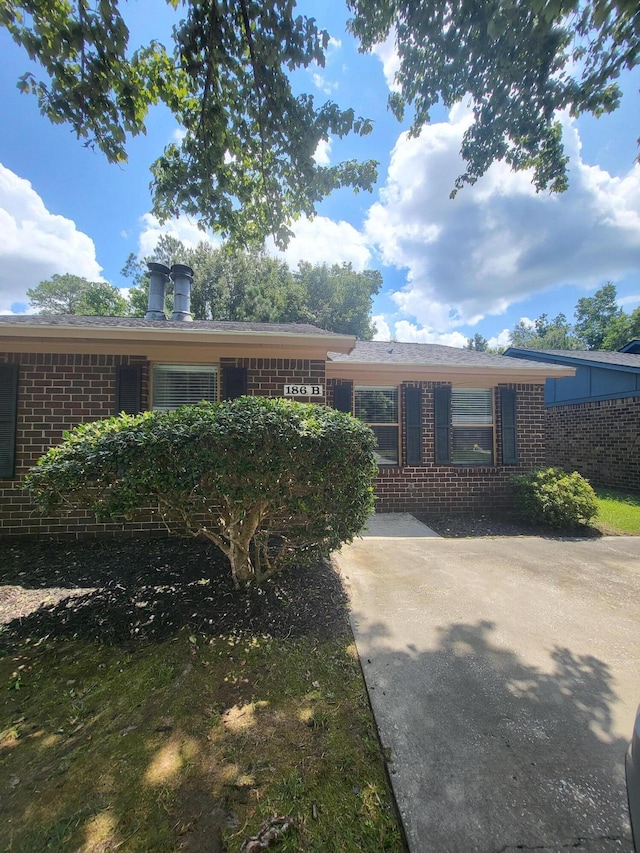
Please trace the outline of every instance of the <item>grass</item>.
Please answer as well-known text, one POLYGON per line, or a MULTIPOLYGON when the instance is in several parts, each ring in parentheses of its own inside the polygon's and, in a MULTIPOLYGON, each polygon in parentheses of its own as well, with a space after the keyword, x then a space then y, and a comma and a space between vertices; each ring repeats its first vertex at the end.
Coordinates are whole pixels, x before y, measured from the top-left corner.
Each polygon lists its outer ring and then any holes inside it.
POLYGON ((592 524, 602 532, 609 535, 624 534, 640 535, 640 494, 633 495, 613 490, 595 487, 598 504, 598 516, 592 524))
POLYGON ((277 851, 377 851, 405 850, 390 797, 376 733, 351 637, 345 636, 320 643, 307 638, 282 640, 201 637, 181 631, 173 639, 136 648, 60 639, 21 643, 18 649, 0 659, 0 775, 0 849, 12 853, 63 851, 139 853, 185 850, 238 851, 243 841, 276 815, 293 817, 296 825, 278 841, 277 851))

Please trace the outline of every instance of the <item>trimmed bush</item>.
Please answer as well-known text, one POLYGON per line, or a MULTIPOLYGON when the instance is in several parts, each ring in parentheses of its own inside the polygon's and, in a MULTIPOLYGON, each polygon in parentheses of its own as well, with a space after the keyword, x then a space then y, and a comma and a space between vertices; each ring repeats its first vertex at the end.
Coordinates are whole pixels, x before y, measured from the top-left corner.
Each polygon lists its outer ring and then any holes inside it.
POLYGON ((371 430, 357 419, 328 407, 274 398, 245 397, 222 403, 185 406, 171 412, 148 412, 135 416, 124 415, 82 425, 65 435, 64 443, 48 451, 26 477, 25 484, 37 505, 47 512, 61 507, 90 508, 99 520, 131 518, 150 509, 158 513, 170 531, 208 537, 228 556, 235 585, 259 582, 289 564, 306 564, 328 554, 362 530, 373 507, 373 479, 377 470, 374 457, 375 438, 371 430))
POLYGON ((550 467, 545 469, 538 469, 511 479, 515 494, 515 509, 521 517, 531 522, 569 530, 581 524, 587 524, 597 515, 598 509, 596 496, 588 481, 577 472, 568 473, 559 468, 550 467))

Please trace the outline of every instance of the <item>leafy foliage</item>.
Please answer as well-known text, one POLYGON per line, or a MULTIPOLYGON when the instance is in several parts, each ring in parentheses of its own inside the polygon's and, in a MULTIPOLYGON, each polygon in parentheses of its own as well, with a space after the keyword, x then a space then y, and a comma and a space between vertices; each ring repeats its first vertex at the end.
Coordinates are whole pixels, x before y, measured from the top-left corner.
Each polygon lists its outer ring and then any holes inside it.
POLYGON ((191 306, 195 319, 206 319, 263 322, 292 322, 311 323, 321 328, 366 339, 372 338, 375 330, 371 322, 372 297, 379 291, 383 279, 378 271, 355 272, 350 264, 316 265, 301 261, 296 271, 292 271, 284 261, 275 259, 256 248, 231 250, 227 247, 216 247, 203 241, 195 248, 188 248, 174 238, 162 235, 153 254, 141 261, 131 255, 122 272, 136 283, 129 295, 136 315, 143 316, 146 311, 148 288, 145 265, 150 260, 170 265, 175 262, 189 264, 194 270, 191 306))
POLYGON ((607 326, 602 344, 603 349, 608 350, 618 350, 632 340, 636 339, 640 339, 640 306, 630 314, 623 312, 610 320, 607 326))
POLYGON ((621 317, 623 313, 616 301, 616 286, 609 281, 595 293, 593 297, 584 297, 578 300, 575 312, 575 333, 587 349, 596 350, 602 349, 609 325, 616 318, 621 317))
POLYGON ((48 451, 26 477, 25 484, 38 506, 49 511, 63 506, 88 507, 100 518, 130 518, 150 508, 158 513, 170 530, 206 537, 220 547, 229 560, 236 585, 262 580, 290 563, 300 565, 319 558, 349 540, 364 526, 373 504, 372 480, 377 470, 374 460, 375 439, 370 429, 356 419, 330 408, 280 399, 245 397, 229 402, 183 407, 171 412, 149 412, 136 416, 121 416, 82 425, 66 435, 63 444, 48 451))
POLYGON ((354 15, 349 25, 366 51, 393 35, 401 64, 395 78, 400 90, 391 94, 388 104, 401 119, 408 104, 413 107, 412 135, 418 135, 430 116, 430 109, 440 101, 448 107, 470 98, 474 118, 464 135, 461 153, 466 162, 466 171, 456 180, 452 196, 465 184, 472 184, 497 160, 504 160, 516 171, 532 167, 535 188, 562 192, 567 186, 567 163, 557 111, 567 109, 575 116, 587 112, 597 116, 616 109, 620 101, 620 89, 615 81, 623 69, 636 66, 640 52, 640 20, 634 0, 542 0, 497 2, 493 0, 443 2, 439 0, 346 0, 354 15))
MULTIPOLYGON (((162 220, 187 212, 203 225, 246 245, 272 234, 278 246, 287 245, 290 222, 302 215, 313 215, 319 202, 338 187, 370 191, 377 177, 375 162, 348 160, 333 166, 321 166, 313 159, 319 143, 335 136, 370 134, 373 122, 329 101, 317 107, 310 94, 294 95, 289 75, 297 69, 324 64, 330 34, 317 28, 315 20, 296 13, 295 0, 213 0, 209 3, 184 0, 178 16, 178 0, 166 0, 177 11, 171 46, 152 39, 133 51, 121 0, 70 3, 65 0, 1 0, 0 23, 44 70, 40 79, 28 71, 18 81, 20 90, 36 95, 41 112, 55 123, 68 123, 85 144, 99 148, 112 163, 124 162, 129 137, 145 133, 148 112, 156 103, 166 105, 184 131, 182 141, 170 143, 152 165, 153 212, 162 220)), ((598 115, 615 110, 620 102, 619 74, 638 63, 640 23, 635 0, 510 0, 444 1, 440 0, 346 0, 354 15, 349 25, 365 51, 394 35, 401 64, 396 78, 401 91, 391 94, 390 106, 400 119, 409 104, 414 108, 412 133, 417 136, 438 101, 450 106, 470 96, 474 118, 463 139, 462 154, 467 166, 451 193, 480 177, 495 160, 504 160, 514 169, 534 168, 534 186, 559 191, 567 187, 567 168, 557 110, 598 115)))
POLYGON ((619 307, 616 300, 617 294, 615 285, 609 281, 591 296, 578 299, 574 315, 576 320, 573 327, 564 314, 559 314, 553 321, 548 321, 546 313, 535 319, 533 326, 521 321, 516 325, 511 333, 511 346, 535 349, 560 349, 617 350, 633 339, 640 337, 640 309, 636 309, 632 314, 628 314, 619 307))
POLYGON ((572 325, 562 313, 556 316, 553 320, 549 321, 547 315, 543 314, 535 320, 532 327, 522 320, 515 326, 511 334, 511 345, 533 349, 561 349, 572 350, 581 348, 581 344, 577 337, 572 334, 572 325))
POLYGON ((33 307, 43 314, 67 314, 113 316, 125 316, 129 314, 129 304, 116 287, 106 282, 91 282, 84 278, 69 274, 60 275, 54 274, 51 279, 42 281, 34 288, 28 290, 27 295, 33 307))
POLYGON ((586 479, 576 472, 568 473, 561 469, 551 467, 544 469, 539 469, 511 478, 514 491, 514 506, 519 515, 531 522, 562 529, 570 529, 582 524, 588 524, 599 512, 595 493, 586 479))
MULTIPOLYGON (((370 190, 376 179, 376 163, 347 161, 334 166, 319 166, 313 158, 319 143, 333 136, 370 133, 371 122, 329 101, 316 108, 312 95, 293 95, 288 73, 315 63, 322 66, 330 35, 317 29, 314 19, 294 14, 294 0, 214 0, 210 3, 186 2, 174 28, 172 49, 154 40, 132 52, 129 48, 129 30, 118 0, 102 0, 94 5, 56 0, 4 0, 0 5, 0 23, 44 70, 43 80, 28 72, 18 81, 21 91, 35 93, 42 113, 55 123, 69 123, 79 138, 100 149, 111 163, 126 161, 127 137, 145 133, 148 110, 159 102, 167 106, 185 132, 181 142, 171 142, 152 166, 153 212, 163 221, 182 212, 195 216, 204 226, 245 244, 262 241, 270 233, 282 248, 291 234, 286 224, 302 214, 313 215, 317 203, 339 186, 370 190)), ((167 0, 177 10, 178 0, 167 0)))
POLYGON ((485 352, 489 351, 488 340, 479 333, 475 333, 474 338, 468 338, 464 349, 471 351, 485 352))

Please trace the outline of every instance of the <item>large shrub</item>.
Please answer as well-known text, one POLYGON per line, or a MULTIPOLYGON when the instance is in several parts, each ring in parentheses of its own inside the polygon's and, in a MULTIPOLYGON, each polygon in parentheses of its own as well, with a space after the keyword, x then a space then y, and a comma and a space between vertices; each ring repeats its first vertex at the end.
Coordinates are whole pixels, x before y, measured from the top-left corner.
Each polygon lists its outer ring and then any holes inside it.
POLYGON ((158 513, 170 531, 206 536, 227 554, 236 585, 262 580, 290 562, 305 563, 327 554, 360 531, 372 509, 375 439, 370 429, 355 418, 327 407, 278 399, 245 397, 229 402, 182 407, 172 412, 148 412, 135 416, 124 415, 80 426, 65 435, 64 443, 48 451, 27 476, 25 484, 37 505, 48 511, 64 506, 90 508, 100 520, 132 517, 150 509, 158 513))
POLYGON ((597 515, 598 509, 595 493, 586 479, 576 472, 568 473, 559 468, 538 469, 512 478, 515 495, 515 508, 519 515, 531 522, 558 528, 569 529, 581 524, 587 524, 597 515))

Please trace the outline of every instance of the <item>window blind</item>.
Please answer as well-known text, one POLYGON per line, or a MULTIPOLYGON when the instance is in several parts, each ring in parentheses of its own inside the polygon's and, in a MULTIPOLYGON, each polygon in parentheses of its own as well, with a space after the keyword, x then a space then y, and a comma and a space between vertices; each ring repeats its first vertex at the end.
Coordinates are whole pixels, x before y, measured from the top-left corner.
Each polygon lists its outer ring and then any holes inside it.
POLYGON ((166 411, 174 409, 182 405, 196 404, 202 401, 217 402, 218 398, 218 371, 216 366, 206 365, 153 365, 153 409, 166 411))

